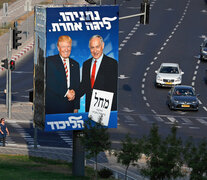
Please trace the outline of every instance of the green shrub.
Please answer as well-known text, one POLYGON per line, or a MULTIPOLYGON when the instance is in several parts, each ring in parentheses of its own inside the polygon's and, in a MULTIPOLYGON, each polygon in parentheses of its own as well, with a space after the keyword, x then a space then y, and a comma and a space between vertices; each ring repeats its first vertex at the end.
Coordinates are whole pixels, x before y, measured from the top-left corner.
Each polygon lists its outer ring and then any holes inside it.
POLYGON ((101 169, 99 172, 98 170, 98 175, 102 178, 108 178, 113 175, 113 174, 112 170, 105 168, 101 169))

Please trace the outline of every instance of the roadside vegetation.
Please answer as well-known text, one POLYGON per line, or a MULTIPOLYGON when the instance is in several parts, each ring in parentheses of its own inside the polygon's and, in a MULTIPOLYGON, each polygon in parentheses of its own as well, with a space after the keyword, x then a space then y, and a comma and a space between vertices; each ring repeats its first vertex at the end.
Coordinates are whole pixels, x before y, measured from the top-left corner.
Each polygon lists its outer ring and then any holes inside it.
MULTIPOLYGON (((56 179, 61 180, 67 179, 74 180, 89 180, 94 179, 94 172, 92 168, 86 167, 85 170, 85 177, 76 177, 72 176, 72 163, 68 163, 63 161, 55 160, 51 160, 43 158, 34 157, 22 155, 0 155, 0 179, 5 180, 9 180, 13 179, 18 180, 58 180, 56 179)), ((109 180, 114 180, 113 178, 109 178, 109 180)), ((98 179, 102 180, 104 179, 100 178, 98 179)))
POLYGON ((18 0, 0 0, 0 10, 3 6, 3 3, 8 3, 9 5, 18 0))
MULTIPOLYGON (((117 162, 125 166, 125 180, 127 179, 127 172, 130 166, 137 167, 137 173, 149 178, 151 180, 177 179, 178 178, 187 176, 191 180, 207 180, 207 142, 205 138, 200 142, 195 143, 192 137, 184 143, 177 135, 177 129, 176 125, 172 126, 171 131, 165 138, 159 134, 159 127, 154 123, 148 135, 135 139, 131 138, 129 133, 122 141, 121 148, 116 150, 114 154, 117 158, 117 162)), ((0 155, 0 179, 8 180, 12 179, 19 180, 49 180, 58 179, 62 180, 66 179, 77 180, 104 180, 102 179, 114 180, 112 171, 109 168, 97 169, 97 157, 99 153, 107 150, 111 153, 109 135, 106 128, 104 128, 99 124, 92 126, 89 124, 85 125, 86 129, 82 137, 82 141, 85 146, 85 150, 88 158, 94 157, 96 165, 95 170, 85 166, 85 177, 78 177, 72 176, 72 163, 56 160, 50 160, 42 158, 19 155, 0 155)))
MULTIPOLYGON (((6 22, 6 24, 0 24, 0 36, 10 31, 8 30, 11 28, 13 28, 14 21, 10 22, 6 22)), ((16 20, 18 24, 20 24, 27 19, 28 16, 32 16, 34 14, 34 10, 33 11, 29 12, 29 14, 26 13, 26 11, 24 15, 18 17, 17 20, 16 20)), ((16 1, 18 0, 0 0, 0 9, 3 8, 3 3, 8 3, 9 5, 15 2, 16 1)), ((42 4, 51 4, 54 2, 51 0, 44 0, 46 1, 39 3, 42 4)))
POLYGON ((122 143, 122 148, 116 151, 115 155, 118 157, 117 162, 119 162, 126 167, 126 172, 130 165, 137 166, 141 174, 145 177, 147 177, 151 180, 155 180, 174 179, 183 177, 188 176, 190 180, 207 180, 207 142, 205 138, 201 142, 195 143, 191 136, 186 142, 182 142, 181 138, 177 137, 177 128, 175 124, 171 129, 171 131, 166 137, 162 137, 159 133, 158 125, 154 124, 151 129, 149 134, 147 136, 137 139, 131 139, 128 134, 125 139, 122 143))

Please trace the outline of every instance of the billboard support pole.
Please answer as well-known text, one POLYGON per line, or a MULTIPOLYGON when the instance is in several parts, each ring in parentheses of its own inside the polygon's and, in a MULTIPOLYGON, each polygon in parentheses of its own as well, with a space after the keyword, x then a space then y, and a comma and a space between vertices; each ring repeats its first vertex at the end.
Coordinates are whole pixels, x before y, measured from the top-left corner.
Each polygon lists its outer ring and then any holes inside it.
MULTIPOLYGON (((37 149, 37 128, 35 122, 34 125, 34 149, 37 149)), ((34 122, 34 121, 33 120, 33 122, 34 122)))
POLYGON ((85 172, 84 174, 84 168, 85 162, 84 164, 85 156, 84 147, 82 143, 81 142, 82 131, 75 131, 74 129, 73 134, 73 154, 72 159, 73 157, 72 162, 73 162, 72 173, 75 176, 84 176, 85 172))

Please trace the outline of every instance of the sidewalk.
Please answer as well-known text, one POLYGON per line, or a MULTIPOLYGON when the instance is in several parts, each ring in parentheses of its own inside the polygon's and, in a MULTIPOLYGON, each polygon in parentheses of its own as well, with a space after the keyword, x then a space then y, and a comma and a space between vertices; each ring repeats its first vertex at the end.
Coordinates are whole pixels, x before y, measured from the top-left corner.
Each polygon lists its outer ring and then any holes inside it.
POLYGON ((8 120, 7 117, 7 108, 5 104, 0 104, 0 117, 4 117, 7 120, 11 122, 13 121, 18 122, 32 122, 33 120, 33 114, 32 107, 32 103, 28 102, 19 102, 17 103, 13 103, 11 107, 12 108, 11 110, 12 114, 11 115, 11 119, 8 120))

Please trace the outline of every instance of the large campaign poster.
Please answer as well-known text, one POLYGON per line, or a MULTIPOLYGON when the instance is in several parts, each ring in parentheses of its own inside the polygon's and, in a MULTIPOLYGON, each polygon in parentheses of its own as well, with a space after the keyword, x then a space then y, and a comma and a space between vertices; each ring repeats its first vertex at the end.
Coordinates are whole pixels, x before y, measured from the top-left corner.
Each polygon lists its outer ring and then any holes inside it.
POLYGON ((89 118, 94 122, 100 121, 105 127, 112 128, 117 128, 117 98, 118 64, 118 51, 119 11, 118 6, 81 6, 79 7, 50 7, 46 8, 46 82, 45 113, 45 131, 49 131, 80 130, 84 128, 84 121, 89 118), (60 58, 60 50, 63 53, 67 53, 63 46, 58 48, 57 44, 60 37, 64 39, 68 35, 72 40, 72 45, 70 51, 69 62, 65 69, 64 62, 66 62, 62 56, 60 58), (67 84, 67 88, 75 93, 75 97, 72 101, 68 99, 66 93, 68 92, 63 84, 67 84), (91 76, 95 76, 95 80, 94 85, 91 85, 91 76), (104 52, 96 62, 96 57, 102 51, 104 52), (101 48, 100 46, 95 39, 101 39, 101 48), (94 63, 95 65, 95 69, 99 69, 93 74, 94 63), (74 109, 78 109, 78 113, 74 113, 74 109), (64 82, 68 81, 69 85, 64 82))

